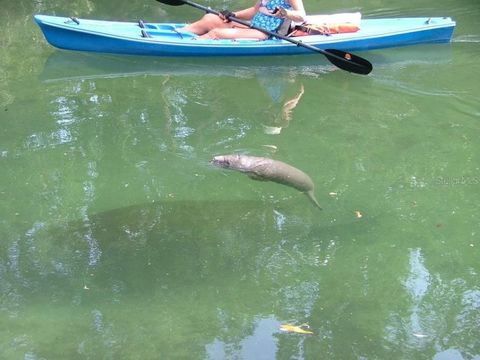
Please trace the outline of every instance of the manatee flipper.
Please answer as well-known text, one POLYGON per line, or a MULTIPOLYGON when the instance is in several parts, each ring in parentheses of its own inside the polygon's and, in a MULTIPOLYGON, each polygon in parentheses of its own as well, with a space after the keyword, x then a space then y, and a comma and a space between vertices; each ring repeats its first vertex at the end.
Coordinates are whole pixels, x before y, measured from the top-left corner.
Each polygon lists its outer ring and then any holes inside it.
POLYGON ((305 193, 310 200, 311 200, 313 204, 321 210, 323 210, 322 208, 316 199, 314 195, 314 194, 313 190, 312 190, 305 192, 305 193))
POLYGON ((270 181, 270 180, 261 175, 257 174, 253 172, 249 172, 251 173, 247 173, 247 175, 250 179, 260 181, 270 181))

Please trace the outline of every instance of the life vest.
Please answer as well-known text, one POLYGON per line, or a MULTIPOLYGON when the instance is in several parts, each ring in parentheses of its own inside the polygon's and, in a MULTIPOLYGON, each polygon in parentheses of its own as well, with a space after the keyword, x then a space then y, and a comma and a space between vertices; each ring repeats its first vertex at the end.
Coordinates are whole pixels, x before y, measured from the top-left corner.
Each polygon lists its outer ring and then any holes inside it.
POLYGON ((323 15, 307 16, 307 19, 304 23, 295 25, 292 31, 289 35, 294 36, 321 35, 329 35, 333 34, 357 32, 360 28, 361 14, 357 12, 358 13, 347 13, 328 15, 323 15))

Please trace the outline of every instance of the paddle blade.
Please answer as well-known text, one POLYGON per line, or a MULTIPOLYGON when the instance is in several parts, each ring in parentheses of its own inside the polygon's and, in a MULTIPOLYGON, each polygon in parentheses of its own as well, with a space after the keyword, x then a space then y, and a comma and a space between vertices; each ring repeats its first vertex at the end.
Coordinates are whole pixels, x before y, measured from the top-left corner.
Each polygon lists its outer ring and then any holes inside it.
POLYGON ((177 6, 184 5, 186 2, 182 0, 156 0, 159 2, 168 5, 173 6, 177 6))
POLYGON ((344 70, 355 73, 365 75, 369 74, 372 70, 372 64, 367 60, 348 52, 343 51, 335 49, 326 49, 323 53, 334 65, 344 70))

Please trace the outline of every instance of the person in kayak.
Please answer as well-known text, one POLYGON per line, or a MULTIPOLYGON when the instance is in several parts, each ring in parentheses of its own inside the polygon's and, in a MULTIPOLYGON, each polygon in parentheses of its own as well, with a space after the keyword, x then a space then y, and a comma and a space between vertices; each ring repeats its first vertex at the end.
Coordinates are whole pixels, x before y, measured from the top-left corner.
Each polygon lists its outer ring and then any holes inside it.
POLYGON ((258 30, 246 27, 229 20, 229 16, 248 21, 253 25, 264 29, 273 32, 277 31, 287 19, 296 22, 304 22, 306 14, 302 0, 259 0, 254 6, 246 9, 234 12, 227 10, 221 11, 219 15, 208 13, 204 15, 201 19, 178 30, 198 34, 200 39, 225 39, 252 38, 262 40, 266 39, 268 35, 258 30))

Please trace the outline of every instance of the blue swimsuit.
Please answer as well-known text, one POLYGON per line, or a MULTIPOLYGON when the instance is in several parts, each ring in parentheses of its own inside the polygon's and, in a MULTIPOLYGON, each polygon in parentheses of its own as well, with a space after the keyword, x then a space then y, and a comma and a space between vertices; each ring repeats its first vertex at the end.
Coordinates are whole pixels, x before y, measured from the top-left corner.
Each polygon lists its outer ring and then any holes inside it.
MULTIPOLYGON (((251 20, 251 24, 253 25, 269 31, 276 31, 283 23, 284 19, 277 17, 268 15, 262 12, 257 12, 251 20)), ((265 8, 271 12, 273 12, 277 6, 289 10, 293 7, 285 0, 267 0, 266 4, 264 4, 264 0, 260 0, 260 6, 265 8)))

